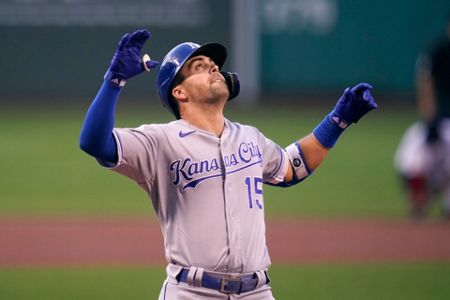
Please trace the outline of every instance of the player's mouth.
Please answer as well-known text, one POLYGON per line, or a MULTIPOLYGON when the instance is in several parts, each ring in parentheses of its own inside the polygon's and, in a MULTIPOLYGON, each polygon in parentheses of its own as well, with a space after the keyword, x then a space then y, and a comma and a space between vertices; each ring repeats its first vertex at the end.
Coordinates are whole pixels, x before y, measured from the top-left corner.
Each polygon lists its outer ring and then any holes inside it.
POLYGON ((213 76, 212 74, 211 83, 224 83, 225 85, 225 81, 223 77, 220 73, 215 73, 213 76))

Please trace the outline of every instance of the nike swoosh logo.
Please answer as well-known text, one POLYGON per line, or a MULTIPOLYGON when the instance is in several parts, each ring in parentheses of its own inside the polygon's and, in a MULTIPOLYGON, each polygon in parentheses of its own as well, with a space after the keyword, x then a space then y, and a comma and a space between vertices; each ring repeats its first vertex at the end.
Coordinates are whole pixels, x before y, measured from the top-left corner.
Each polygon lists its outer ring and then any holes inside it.
POLYGON ((181 131, 179 133, 179 137, 182 138, 183 138, 197 131, 194 130, 192 131, 185 132, 181 131))

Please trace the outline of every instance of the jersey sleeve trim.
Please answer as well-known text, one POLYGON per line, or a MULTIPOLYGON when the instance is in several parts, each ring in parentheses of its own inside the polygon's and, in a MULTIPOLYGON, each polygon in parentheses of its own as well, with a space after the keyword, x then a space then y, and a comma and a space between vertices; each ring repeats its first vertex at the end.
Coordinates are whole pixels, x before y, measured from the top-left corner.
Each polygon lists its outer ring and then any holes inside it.
POLYGON ((113 138, 115 139, 117 147, 117 163, 109 162, 98 158, 96 159, 99 164, 103 167, 107 168, 108 169, 114 169, 121 165, 121 164, 123 160, 123 153, 122 144, 120 140, 120 138, 116 131, 116 129, 113 129, 112 135, 113 133, 113 138))
POLYGON ((272 176, 265 181, 266 183, 275 184, 282 182, 283 182, 288 169, 288 163, 287 154, 282 149, 278 149, 279 152, 281 156, 280 163, 273 176, 272 176))

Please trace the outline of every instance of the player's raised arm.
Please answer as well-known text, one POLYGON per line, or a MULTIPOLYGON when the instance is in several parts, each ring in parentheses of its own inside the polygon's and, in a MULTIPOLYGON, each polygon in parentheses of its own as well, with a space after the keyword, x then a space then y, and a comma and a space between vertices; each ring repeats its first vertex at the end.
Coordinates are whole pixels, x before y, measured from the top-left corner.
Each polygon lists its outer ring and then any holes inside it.
POLYGON ((121 90, 125 84, 127 80, 151 68, 155 68, 159 63, 151 60, 146 54, 141 61, 140 54, 141 50, 145 42, 150 36, 150 32, 145 30, 138 30, 130 34, 125 34, 120 41, 113 57, 110 65, 104 77, 104 81, 94 100, 88 110, 81 130, 79 142, 81 149, 91 155, 104 162, 117 163, 117 145, 112 133, 114 125, 114 115, 118 98, 121 90))
POLYGON ((284 184, 288 186, 295 184, 301 181, 313 172, 325 158, 328 152, 336 143, 339 137, 350 124, 355 123, 368 112, 378 107, 374 99, 371 94, 372 86, 367 83, 361 83, 351 88, 346 88, 343 94, 332 111, 319 123, 312 133, 298 141, 286 147, 286 151, 289 157, 291 165, 286 174, 284 184))

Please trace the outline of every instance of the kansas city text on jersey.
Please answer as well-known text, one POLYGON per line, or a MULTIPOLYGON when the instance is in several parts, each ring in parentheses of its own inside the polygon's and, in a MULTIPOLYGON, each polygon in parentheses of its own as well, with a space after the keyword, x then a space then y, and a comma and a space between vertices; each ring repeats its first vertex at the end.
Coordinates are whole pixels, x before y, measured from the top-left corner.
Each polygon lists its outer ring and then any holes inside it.
POLYGON ((229 154, 223 154, 221 163, 216 157, 208 160, 194 161, 189 157, 176 160, 170 163, 169 169, 174 175, 172 183, 177 186, 181 181, 186 182, 182 189, 194 188, 203 181, 222 175, 221 165, 223 164, 226 170, 226 174, 234 173, 247 168, 251 166, 262 162, 262 156, 259 147, 252 142, 242 142, 239 146, 236 152, 229 154))

